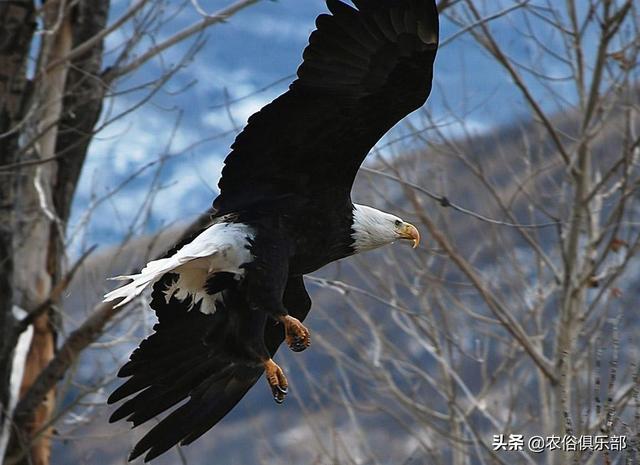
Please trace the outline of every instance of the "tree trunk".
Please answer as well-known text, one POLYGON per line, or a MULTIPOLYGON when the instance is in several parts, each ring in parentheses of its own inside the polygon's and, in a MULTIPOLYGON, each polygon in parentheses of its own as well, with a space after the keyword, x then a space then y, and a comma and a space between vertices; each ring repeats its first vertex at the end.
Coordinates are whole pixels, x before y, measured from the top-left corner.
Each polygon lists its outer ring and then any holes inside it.
POLYGON ((12 310, 14 302, 14 229, 16 220, 14 208, 17 183, 10 172, 11 168, 18 160, 19 126, 25 115, 29 91, 29 83, 26 76, 26 67, 29 49, 35 28, 34 5, 31 0, 0 3, 0 462, 3 457, 9 433, 8 429, 10 394, 10 380, 14 350, 17 342, 16 321, 12 310))
MULTIPOLYGON (((63 59, 73 48, 93 36, 105 26, 110 2, 95 0, 80 1, 75 6, 64 0, 47 1, 43 10, 44 28, 33 87, 30 111, 25 110, 24 98, 27 80, 25 64, 33 32, 33 5, 28 2, 0 6, 0 17, 15 29, 4 28, 16 37, 3 40, 2 60, 15 62, 12 70, 3 65, 8 75, 0 82, 3 105, 0 122, 3 134, 17 128, 3 143, 4 149, 0 165, 9 165, 11 183, 2 183, 2 219, 11 217, 12 222, 0 221, 9 226, 0 230, 0 247, 3 271, 0 281, 0 308, 5 346, 0 358, 3 406, 7 404, 11 363, 10 352, 18 339, 11 310, 13 303, 30 312, 47 300, 54 284, 61 280, 65 271, 64 233, 76 187, 92 134, 100 113, 104 90, 99 77, 102 53, 102 40, 70 64, 63 59)), ((10 462, 44 465, 49 464, 51 428, 46 426, 55 407, 55 391, 49 391, 31 417, 20 423, 9 449, 10 462)), ((20 393, 23 397, 55 355, 57 322, 52 308, 47 308, 33 322, 34 333, 24 372, 20 393)))
MULTIPOLYGON (((26 167, 20 174, 18 181, 19 201, 16 209, 19 213, 17 232, 19 241, 14 258, 16 264, 15 281, 16 298, 20 307, 28 311, 35 308, 48 298, 53 285, 51 248, 50 241, 53 229, 62 228, 53 205, 53 193, 57 171, 57 163, 45 162, 26 167)), ((35 160, 46 160, 54 157, 58 128, 58 122, 63 110, 63 99, 68 70, 68 66, 64 63, 46 71, 48 63, 60 60, 72 49, 72 31, 71 16, 64 0, 46 2, 44 9, 44 27, 50 33, 43 35, 34 91, 34 103, 38 108, 30 117, 26 128, 29 140, 34 139, 33 149, 27 152, 28 158, 35 160)), ((28 446, 31 453, 25 454, 24 463, 43 465, 49 464, 51 428, 43 429, 53 412, 55 392, 48 392, 24 431, 18 431, 18 443, 23 454, 28 446)), ((32 384, 54 355, 56 334, 47 310, 34 321, 34 334, 26 364, 21 390, 21 396, 28 391, 32 384)))

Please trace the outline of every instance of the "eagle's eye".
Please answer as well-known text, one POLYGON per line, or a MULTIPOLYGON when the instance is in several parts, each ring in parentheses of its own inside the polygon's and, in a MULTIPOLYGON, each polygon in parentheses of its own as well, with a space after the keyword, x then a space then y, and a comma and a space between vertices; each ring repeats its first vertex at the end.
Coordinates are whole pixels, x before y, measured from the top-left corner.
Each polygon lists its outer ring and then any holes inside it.
POLYGON ((399 220, 395 220, 395 226, 398 227, 403 223, 399 220))

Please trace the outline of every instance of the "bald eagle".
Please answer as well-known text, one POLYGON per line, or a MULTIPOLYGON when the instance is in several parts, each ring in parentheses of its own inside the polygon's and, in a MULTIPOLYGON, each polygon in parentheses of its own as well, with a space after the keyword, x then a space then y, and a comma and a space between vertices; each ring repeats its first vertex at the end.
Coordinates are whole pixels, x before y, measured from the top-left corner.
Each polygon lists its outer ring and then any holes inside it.
POLYGON ((237 137, 225 162, 210 225, 186 242, 177 245, 164 258, 149 262, 138 274, 116 277, 130 282, 106 294, 105 299, 123 306, 152 285, 151 304, 158 318, 154 333, 142 342, 118 373, 127 380, 110 395, 109 404, 131 397, 116 409, 109 421, 125 419, 137 426, 183 402, 141 438, 130 455, 130 461, 146 452, 145 461, 151 460, 177 444, 190 444, 223 418, 264 373, 275 402, 283 403, 289 387, 286 375, 272 359, 283 340, 296 353, 310 346, 310 332, 302 323, 312 306, 302 277, 333 261, 404 239, 418 246, 418 229, 397 216, 351 202, 350 192, 359 167, 374 144, 403 117, 423 105, 429 95, 438 41, 438 16, 434 0, 352 0, 354 7, 337 0, 326 0, 330 14, 320 14, 294 81, 286 92, 249 118, 247 126, 237 137))

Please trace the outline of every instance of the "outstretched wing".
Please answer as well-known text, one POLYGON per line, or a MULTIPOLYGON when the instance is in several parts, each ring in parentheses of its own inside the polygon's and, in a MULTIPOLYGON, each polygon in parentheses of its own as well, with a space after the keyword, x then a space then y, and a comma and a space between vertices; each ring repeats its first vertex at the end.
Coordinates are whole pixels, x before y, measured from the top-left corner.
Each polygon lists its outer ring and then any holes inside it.
MULTIPOLYGON (((202 314, 196 307, 189 311, 189 303, 172 298, 167 302, 162 291, 176 275, 167 275, 154 286, 151 305, 156 311, 159 321, 154 327, 155 333, 141 343, 117 375, 130 378, 112 393, 107 402, 114 403, 131 396, 110 416, 111 423, 125 418, 135 427, 185 401, 148 432, 136 445, 128 459, 132 460, 146 452, 145 461, 149 461, 165 452, 178 443, 190 444, 211 428, 231 410, 257 381, 263 372, 263 367, 247 360, 229 323, 229 312, 244 313, 223 303, 214 314, 202 314)), ((301 320, 305 319, 311 304, 301 277, 290 278, 283 300, 292 315, 301 320)), ((284 339, 282 325, 267 324, 265 328, 265 343, 273 355, 284 339)))
POLYGON ((352 0, 358 10, 336 0, 326 0, 331 14, 320 15, 316 20, 317 29, 311 35, 295 80, 289 90, 249 118, 248 124, 236 139, 226 160, 219 185, 221 193, 214 202, 214 208, 221 214, 244 208, 253 204, 291 195, 305 195, 339 189, 349 192, 357 170, 369 151, 384 134, 402 118, 422 105, 430 93, 433 67, 438 41, 438 17, 434 0, 352 0))

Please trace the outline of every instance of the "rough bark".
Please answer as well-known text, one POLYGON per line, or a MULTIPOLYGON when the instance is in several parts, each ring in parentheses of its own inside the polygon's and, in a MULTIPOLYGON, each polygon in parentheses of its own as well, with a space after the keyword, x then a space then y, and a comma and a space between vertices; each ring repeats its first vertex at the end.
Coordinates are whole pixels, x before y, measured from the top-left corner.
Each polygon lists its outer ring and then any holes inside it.
MULTIPOLYGON (((56 163, 43 163, 24 168, 18 179, 17 211, 19 215, 16 239, 18 243, 14 259, 16 264, 15 281, 16 298, 20 306, 28 311, 47 299, 54 281, 50 273, 49 241, 52 229, 60 228, 52 202, 53 184, 57 171, 56 163)), ((42 160, 54 157, 58 129, 57 124, 63 109, 63 98, 68 69, 64 64, 42 73, 47 63, 61 58, 71 50, 72 40, 72 23, 65 0, 46 2, 44 9, 44 27, 49 33, 44 35, 36 72, 39 73, 34 88, 34 102, 38 110, 29 118, 23 136, 37 140, 32 149, 26 154, 29 158, 42 160)), ((34 322, 34 333, 25 368, 21 390, 21 396, 27 391, 39 374, 53 357, 55 349, 55 330, 49 319, 49 313, 43 313, 34 322)), ((30 440, 35 432, 39 431, 53 413, 55 392, 49 391, 24 431, 17 431, 19 439, 15 444, 30 445, 30 452, 25 458, 25 463, 44 465, 49 464, 50 452, 50 429, 45 430, 34 442, 30 440)))
MULTIPOLYGON (((16 167, 10 174, 16 184, 7 211, 14 215, 15 225, 8 233, 9 239, 3 244, 15 244, 15 250, 8 250, 6 265, 15 268, 12 281, 5 285, 14 293, 3 296, 10 310, 12 300, 28 311, 47 303, 52 287, 64 277, 64 232, 76 186, 94 128, 100 113, 104 91, 99 78, 102 54, 102 41, 70 63, 64 59, 71 49, 104 28, 110 2, 100 1, 82 1, 73 5, 61 0, 47 2, 44 9, 44 27, 50 32, 44 35, 39 53, 32 102, 38 109, 25 119, 25 124, 15 134, 15 143, 8 151, 4 164, 40 160, 48 162, 16 167), (18 136, 27 141, 28 150, 18 146, 18 136)), ((42 465, 49 463, 51 428, 45 428, 55 406, 55 392, 50 388, 40 399, 37 407, 21 425, 12 442, 10 455, 27 463, 42 465)), ((52 308, 40 314, 33 322, 34 334, 25 369, 20 397, 27 394, 42 372, 54 358, 57 325, 52 308)), ((18 52, 21 58, 27 58, 31 36, 24 39, 25 46, 18 52)), ((9 330, 15 340, 15 331, 9 330)))
MULTIPOLYGON (((52 200, 61 228, 51 228, 48 266, 50 274, 55 282, 59 282, 64 276, 64 234, 70 214, 75 191, 92 137, 101 112, 106 86, 100 77, 102 63, 103 41, 99 40, 89 50, 71 61, 66 81, 62 112, 58 124, 58 133, 55 150, 57 170, 52 183, 52 200)), ((85 42, 106 27, 110 2, 106 1, 93 0, 80 2, 72 11, 73 29, 73 48, 85 42)), ((60 323, 54 320, 56 326, 60 323)))
MULTIPOLYGON (((102 63, 103 42, 99 41, 89 51, 73 60, 67 81, 64 103, 64 109, 59 126, 59 134, 56 147, 56 154, 61 157, 58 161, 58 170, 54 195, 54 204, 59 217, 63 223, 67 222, 71 209, 71 205, 81 170, 94 129, 99 117, 106 88, 100 76, 102 63)), ((75 11, 73 37, 74 48, 91 38, 106 26, 110 1, 94 1, 80 2, 75 11)))
POLYGON ((9 398, 9 384, 13 352, 17 339, 14 329, 16 322, 12 312, 13 296, 14 253, 13 234, 15 219, 14 214, 15 184, 12 177, 3 168, 16 163, 19 133, 17 129, 25 114, 29 85, 26 75, 26 67, 29 48, 35 27, 33 1, 0 2, 0 437, 8 432, 2 431, 5 411, 9 398))

